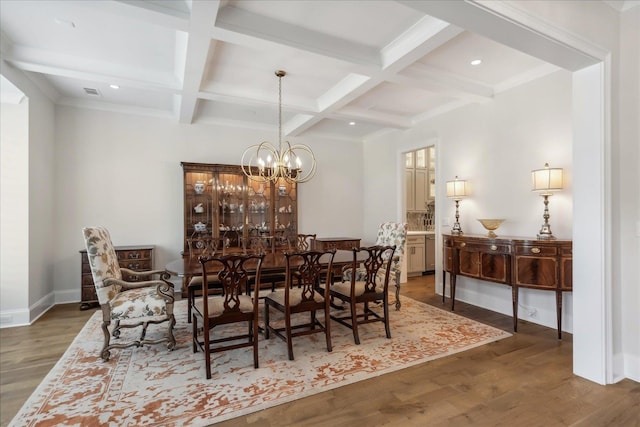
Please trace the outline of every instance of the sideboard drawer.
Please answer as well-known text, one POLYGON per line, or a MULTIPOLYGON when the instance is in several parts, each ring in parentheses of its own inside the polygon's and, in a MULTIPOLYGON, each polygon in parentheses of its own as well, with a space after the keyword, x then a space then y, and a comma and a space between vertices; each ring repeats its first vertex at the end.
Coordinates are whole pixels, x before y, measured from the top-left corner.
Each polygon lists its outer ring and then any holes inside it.
POLYGON ((515 251, 516 255, 521 255, 544 256, 554 256, 558 254, 558 246, 528 245, 515 245, 515 251))
POLYGON ((132 270, 140 271, 147 270, 151 270, 151 259, 145 260, 123 260, 119 261, 120 268, 126 268, 132 270))
POLYGON ((151 258, 151 249, 141 249, 137 250, 136 249, 132 250, 116 250, 117 256, 121 266, 124 261, 136 260, 147 259, 151 258))

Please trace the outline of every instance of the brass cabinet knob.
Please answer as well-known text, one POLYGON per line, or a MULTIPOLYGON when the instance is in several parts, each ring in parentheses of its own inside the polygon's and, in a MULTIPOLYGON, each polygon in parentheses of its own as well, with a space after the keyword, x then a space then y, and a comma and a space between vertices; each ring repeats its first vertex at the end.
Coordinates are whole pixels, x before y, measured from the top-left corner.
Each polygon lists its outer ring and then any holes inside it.
POLYGON ((465 247, 466 245, 466 243, 465 242, 461 242, 460 245, 460 247, 465 247))
POLYGON ((532 249, 531 247, 531 252, 535 254, 539 254, 541 251, 540 252, 540 248, 536 247, 533 247, 532 249))
POLYGON ((497 250, 497 246, 495 245, 491 245, 490 249, 493 250, 497 250))

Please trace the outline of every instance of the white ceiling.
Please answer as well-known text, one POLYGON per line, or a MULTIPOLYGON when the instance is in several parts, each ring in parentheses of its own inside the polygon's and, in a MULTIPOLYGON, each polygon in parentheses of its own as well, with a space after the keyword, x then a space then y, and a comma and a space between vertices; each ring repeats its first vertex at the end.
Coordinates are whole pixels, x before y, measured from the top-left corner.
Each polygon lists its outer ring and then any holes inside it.
MULTIPOLYGON (((357 141, 389 129, 406 129, 420 121, 470 103, 490 102, 495 94, 552 72, 558 67, 425 14, 420 1, 302 1, 240 0, 206 1, 177 0, 117 1, 106 0, 38 1, 2 0, 0 6, 1 49, 4 60, 27 73, 57 104, 165 116, 181 123, 205 122, 270 130, 277 128, 278 81, 274 73, 278 68, 288 72, 283 81, 283 132, 289 136, 312 135, 357 141), (84 88, 96 89, 100 95, 86 95, 84 88), (483 59, 480 66, 469 65, 472 59, 483 59)), ((446 8, 454 2, 441 2, 437 7, 446 8)))

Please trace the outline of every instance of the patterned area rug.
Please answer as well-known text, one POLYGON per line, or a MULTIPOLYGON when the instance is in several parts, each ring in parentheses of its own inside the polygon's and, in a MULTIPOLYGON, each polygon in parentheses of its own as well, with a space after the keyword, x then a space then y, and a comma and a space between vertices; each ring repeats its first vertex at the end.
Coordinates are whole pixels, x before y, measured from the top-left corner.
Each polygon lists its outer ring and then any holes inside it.
MULTIPOLYGON (((175 330, 177 347, 169 353, 163 345, 112 351, 112 358, 106 363, 99 358, 103 338, 100 327, 101 312, 95 313, 62 357, 11 422, 10 426, 186 426, 208 425, 442 357, 505 338, 512 334, 404 297, 401 311, 390 310, 392 339, 386 339, 383 326, 380 322, 359 327, 361 346, 354 345, 351 330, 335 322, 331 324, 333 352, 327 353, 323 334, 315 334, 294 339, 294 361, 288 360, 285 342, 276 337, 266 340, 262 336, 259 350, 260 368, 254 370, 251 347, 219 353, 212 357, 212 380, 205 380, 204 353, 193 353, 191 342, 191 325, 186 322, 186 301, 178 301, 175 308, 177 324, 175 330)), ((153 324, 148 331, 149 338, 153 335, 153 324)))

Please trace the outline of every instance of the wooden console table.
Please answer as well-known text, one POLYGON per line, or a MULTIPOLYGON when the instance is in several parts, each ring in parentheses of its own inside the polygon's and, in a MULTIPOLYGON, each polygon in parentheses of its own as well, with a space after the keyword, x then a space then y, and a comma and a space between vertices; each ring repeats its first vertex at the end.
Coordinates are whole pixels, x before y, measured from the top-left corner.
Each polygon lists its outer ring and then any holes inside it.
POLYGON ((512 289, 513 321, 514 332, 517 332, 518 309, 518 289, 522 287, 527 288, 554 291, 556 295, 556 304, 558 339, 562 338, 561 332, 562 312, 562 292, 572 291, 572 240, 543 240, 503 237, 493 238, 477 235, 443 235, 443 304, 445 300, 446 272, 451 274, 451 310, 454 311, 456 282, 457 275, 509 285, 512 289))

